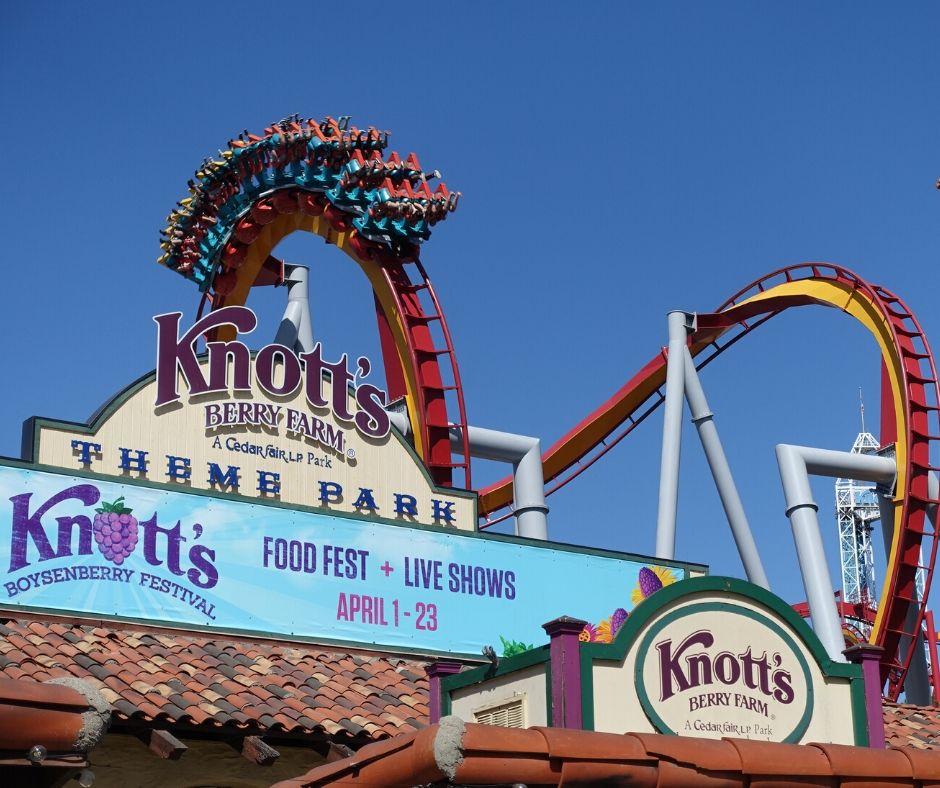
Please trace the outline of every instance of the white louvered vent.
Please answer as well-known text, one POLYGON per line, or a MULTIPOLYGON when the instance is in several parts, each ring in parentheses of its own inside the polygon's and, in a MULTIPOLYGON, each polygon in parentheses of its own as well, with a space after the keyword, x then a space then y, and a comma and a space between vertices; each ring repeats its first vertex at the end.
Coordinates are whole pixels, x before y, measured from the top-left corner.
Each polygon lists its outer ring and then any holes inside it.
POLYGON ((511 728, 525 728, 525 714, 524 699, 520 698, 508 702, 474 712, 475 722, 482 724, 511 728))

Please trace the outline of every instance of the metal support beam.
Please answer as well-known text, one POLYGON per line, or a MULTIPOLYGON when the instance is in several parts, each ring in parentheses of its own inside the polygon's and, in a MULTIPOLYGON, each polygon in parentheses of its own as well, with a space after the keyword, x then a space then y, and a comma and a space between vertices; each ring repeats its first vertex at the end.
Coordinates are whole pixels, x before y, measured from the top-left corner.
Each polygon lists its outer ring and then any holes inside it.
MULTIPOLYGON (((514 510, 516 535, 534 539, 547 540, 547 514, 549 510, 545 500, 543 469, 539 438, 501 432, 480 427, 468 426, 468 446, 472 457, 512 463, 513 470, 514 510)), ((406 413, 388 410, 391 424, 404 436, 410 435, 410 421, 406 413)), ((455 451, 462 454, 464 445, 460 428, 453 426, 450 430, 450 444, 455 451)))
MULTIPOLYGON (((545 500, 543 470, 539 438, 501 432, 479 427, 467 426, 470 456, 512 463, 513 471, 514 509, 517 535, 529 538, 547 540, 547 514, 549 510, 545 500)), ((451 427, 451 446, 460 454, 463 450, 463 442, 460 428, 451 427)))
POLYGON ((309 270, 306 266, 284 264, 285 277, 284 282, 288 289, 288 303, 274 342, 295 350, 299 353, 308 352, 313 349, 313 339, 309 300, 309 270))
POLYGON ((688 332, 692 325, 693 316, 683 311, 672 311, 667 315, 669 341, 667 352, 667 365, 664 408, 664 417, 655 555, 659 558, 671 560, 675 557, 675 540, 678 494, 678 482, 681 448, 681 437, 684 383, 684 356, 687 346, 688 332))
POLYGON ((813 499, 809 479, 809 474, 833 477, 844 477, 890 485, 895 484, 896 464, 892 459, 874 456, 781 444, 775 448, 786 501, 786 513, 790 521, 814 630, 833 661, 845 661, 843 655, 844 641, 831 578, 825 556, 817 514, 818 508, 813 499))
POLYGON ((714 415, 710 409, 688 347, 683 347, 684 361, 684 389, 691 413, 691 418, 696 427, 747 577, 750 582, 769 590, 770 586, 725 454, 714 421, 714 415))

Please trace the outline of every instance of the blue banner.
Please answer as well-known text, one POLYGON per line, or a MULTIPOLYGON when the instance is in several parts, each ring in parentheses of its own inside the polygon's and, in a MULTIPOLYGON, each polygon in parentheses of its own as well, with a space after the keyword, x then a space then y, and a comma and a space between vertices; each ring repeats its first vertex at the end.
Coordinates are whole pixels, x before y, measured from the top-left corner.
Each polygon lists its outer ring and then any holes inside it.
POLYGON ((541 625, 563 614, 588 620, 582 639, 604 641, 616 633, 637 601, 687 574, 683 565, 648 565, 642 559, 426 527, 387 524, 152 487, 0 465, 0 605, 20 606, 238 631, 394 647, 414 651, 478 654, 486 644, 501 652, 547 640, 541 625))

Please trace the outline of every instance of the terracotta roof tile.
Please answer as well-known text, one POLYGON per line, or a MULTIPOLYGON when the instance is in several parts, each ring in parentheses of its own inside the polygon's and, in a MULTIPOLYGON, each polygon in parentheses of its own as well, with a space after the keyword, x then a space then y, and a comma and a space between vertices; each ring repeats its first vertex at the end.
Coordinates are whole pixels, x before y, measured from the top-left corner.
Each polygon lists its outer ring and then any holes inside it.
POLYGON ((109 701, 119 714, 127 718, 131 718, 140 712, 139 711, 138 707, 119 697, 113 701, 109 701))
POLYGON ((111 627, 91 624, 4 619, 0 621, 0 676, 41 680, 54 676, 75 675, 100 688, 112 705, 116 718, 187 722, 210 727, 229 726, 360 736, 375 739, 423 728, 427 723, 427 685, 423 663, 377 655, 329 651, 318 646, 229 639, 194 633, 139 629, 118 623, 111 627))
POLYGON ((940 749, 940 708, 891 703, 886 701, 884 706, 885 735, 888 746, 899 747, 911 747, 919 749, 940 749))
POLYGON ((300 777, 278 783, 273 788, 434 784, 509 784, 523 778, 527 784, 554 785, 616 785, 749 786, 868 786, 934 785, 940 774, 940 753, 925 754, 911 750, 882 750, 826 744, 792 745, 734 739, 710 740, 655 734, 618 735, 549 728, 514 730, 462 723, 450 718, 426 730, 367 745, 347 759, 323 765, 300 777))

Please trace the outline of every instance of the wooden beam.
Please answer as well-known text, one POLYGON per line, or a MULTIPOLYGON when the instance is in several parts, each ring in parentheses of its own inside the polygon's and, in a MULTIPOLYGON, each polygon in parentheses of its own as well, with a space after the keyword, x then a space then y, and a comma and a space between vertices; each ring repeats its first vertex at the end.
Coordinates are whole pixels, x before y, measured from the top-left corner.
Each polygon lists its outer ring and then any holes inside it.
POLYGON ((280 757, 280 753, 257 736, 248 736, 243 739, 241 751, 242 756, 254 763, 265 766, 271 765, 280 757))
POLYGON ((148 749, 162 759, 171 760, 177 760, 187 751, 188 747, 166 730, 149 729, 140 732, 138 736, 148 749))

